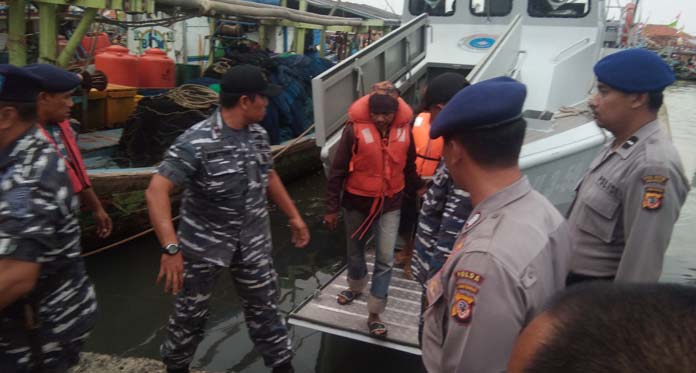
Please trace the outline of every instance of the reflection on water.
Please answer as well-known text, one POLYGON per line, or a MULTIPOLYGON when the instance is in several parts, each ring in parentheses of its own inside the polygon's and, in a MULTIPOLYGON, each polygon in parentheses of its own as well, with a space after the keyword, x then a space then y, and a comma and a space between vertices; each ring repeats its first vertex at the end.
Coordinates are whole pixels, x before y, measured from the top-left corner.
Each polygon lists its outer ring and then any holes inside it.
MULTIPOLYGON (((172 298, 163 294, 161 288, 154 285, 159 263, 159 246, 153 235, 136 242, 89 258, 87 262, 89 271, 96 285, 100 309, 98 324, 85 350, 119 355, 158 358, 158 347, 163 337, 163 329, 172 307, 172 298)), ((318 174, 289 186, 290 192, 296 200, 312 232, 312 243, 305 249, 295 249, 290 244, 285 219, 273 211, 274 260, 282 290, 280 308, 286 314, 332 276, 343 264, 344 238, 343 231, 327 232, 320 224, 324 208, 323 198, 325 185, 324 177, 318 174)), ((346 372, 421 372, 420 359, 415 356, 320 333, 303 328, 289 327, 296 353, 295 364, 298 372, 342 373, 346 372)), ((259 355, 254 352, 246 331, 241 304, 227 275, 223 274, 213 295, 211 314, 206 335, 197 352, 193 365, 210 371, 248 372, 267 372, 259 355)), ((692 124, 696 114, 696 84, 679 83, 668 90, 666 102, 674 141, 681 154, 687 175, 692 175, 696 184, 696 125, 692 124)), ((696 190, 692 190, 676 226, 666 259, 663 280, 696 283, 696 257, 693 253, 693 245, 696 240, 696 190)))
POLYGON ((679 82, 666 91, 666 101, 673 140, 681 156, 686 175, 691 178, 692 189, 689 194, 673 232, 672 239, 665 260, 662 281, 689 283, 696 285, 696 257, 694 247, 696 240, 696 191, 696 141, 696 82, 679 82))

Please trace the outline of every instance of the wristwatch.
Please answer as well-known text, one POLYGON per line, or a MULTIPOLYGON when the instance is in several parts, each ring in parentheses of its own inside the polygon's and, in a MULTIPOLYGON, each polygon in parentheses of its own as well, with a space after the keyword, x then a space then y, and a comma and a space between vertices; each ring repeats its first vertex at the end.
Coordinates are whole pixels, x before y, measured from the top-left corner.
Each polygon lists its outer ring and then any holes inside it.
POLYGON ((179 248, 178 244, 169 244, 162 248, 162 253, 164 254, 171 255, 175 255, 179 252, 180 248, 179 248))

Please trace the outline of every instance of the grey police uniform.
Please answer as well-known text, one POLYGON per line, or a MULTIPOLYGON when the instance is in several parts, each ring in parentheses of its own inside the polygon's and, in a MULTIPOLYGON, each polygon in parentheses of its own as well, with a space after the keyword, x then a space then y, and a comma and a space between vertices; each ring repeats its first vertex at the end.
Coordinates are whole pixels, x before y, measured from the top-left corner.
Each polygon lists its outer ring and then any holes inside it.
POLYGON ((166 154, 157 172, 184 189, 178 235, 184 259, 184 287, 175 299, 175 310, 169 321, 166 338, 161 347, 164 362, 170 368, 187 368, 201 339, 209 313, 209 302, 216 280, 224 268, 229 268, 237 292, 243 301, 245 317, 251 338, 268 366, 277 366, 290 361, 292 357, 291 344, 284 321, 279 314, 277 307, 278 292, 271 254, 272 248, 267 198, 268 175, 272 168, 272 160, 266 131, 255 123, 240 131, 226 126, 218 111, 209 118, 195 125, 178 137, 166 154))
POLYGON ((450 256, 440 272, 431 279, 428 285, 428 300, 430 305, 425 313, 425 326, 422 346, 424 363, 429 372, 471 372, 480 373, 505 371, 515 339, 524 326, 538 314, 549 297, 564 287, 570 256, 572 242, 567 224, 553 205, 531 187, 527 178, 523 177, 518 181, 478 204, 465 224, 450 256))
POLYGON ((413 263, 413 275, 424 287, 427 280, 440 270, 450 253, 458 235, 472 210, 472 202, 468 193, 455 186, 444 163, 440 162, 432 183, 424 196, 419 216, 414 246, 416 251, 413 263))
POLYGON ((94 289, 86 273, 83 260, 80 256, 80 230, 77 218, 78 202, 72 191, 65 169, 66 165, 53 148, 33 127, 5 151, 0 153, 0 258, 37 263, 41 265, 38 279, 34 289, 29 295, 0 311, 0 372, 26 372, 44 369, 38 371, 63 372, 78 363, 80 350, 95 322, 96 300, 94 289), (26 326, 25 311, 28 306, 36 312, 35 329, 29 331, 26 326))
POLYGON ((571 267, 572 273, 590 277, 613 278, 617 281, 657 281, 661 273, 664 254, 670 241, 672 230, 690 188, 677 152, 667 135, 660 127, 660 123, 656 120, 645 125, 626 141, 615 149, 608 144, 592 163, 576 189, 577 193, 569 214, 569 221, 574 228, 575 246, 571 267))

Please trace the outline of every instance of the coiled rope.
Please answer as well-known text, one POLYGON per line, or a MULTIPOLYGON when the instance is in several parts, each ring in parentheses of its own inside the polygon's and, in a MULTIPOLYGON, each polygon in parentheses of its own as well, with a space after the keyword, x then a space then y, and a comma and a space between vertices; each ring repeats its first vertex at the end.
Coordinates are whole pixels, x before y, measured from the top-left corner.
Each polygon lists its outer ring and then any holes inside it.
POLYGON ((208 87, 195 84, 185 84, 167 92, 165 96, 169 98, 182 107, 193 110, 207 109, 214 105, 217 105, 219 101, 219 97, 217 93, 208 87))

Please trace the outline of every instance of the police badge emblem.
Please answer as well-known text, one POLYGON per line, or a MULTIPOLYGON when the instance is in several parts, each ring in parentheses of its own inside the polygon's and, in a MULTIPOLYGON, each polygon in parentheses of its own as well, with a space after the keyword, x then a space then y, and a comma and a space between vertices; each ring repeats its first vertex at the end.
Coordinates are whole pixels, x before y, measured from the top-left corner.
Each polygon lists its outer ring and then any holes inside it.
POLYGON ((656 188, 646 188, 643 197, 642 208, 649 210, 655 210, 660 208, 664 194, 664 189, 656 188))
POLYGON ((455 301, 451 309, 451 316, 457 321, 463 324, 467 324, 471 321, 475 300, 473 297, 459 293, 455 293, 455 301))

